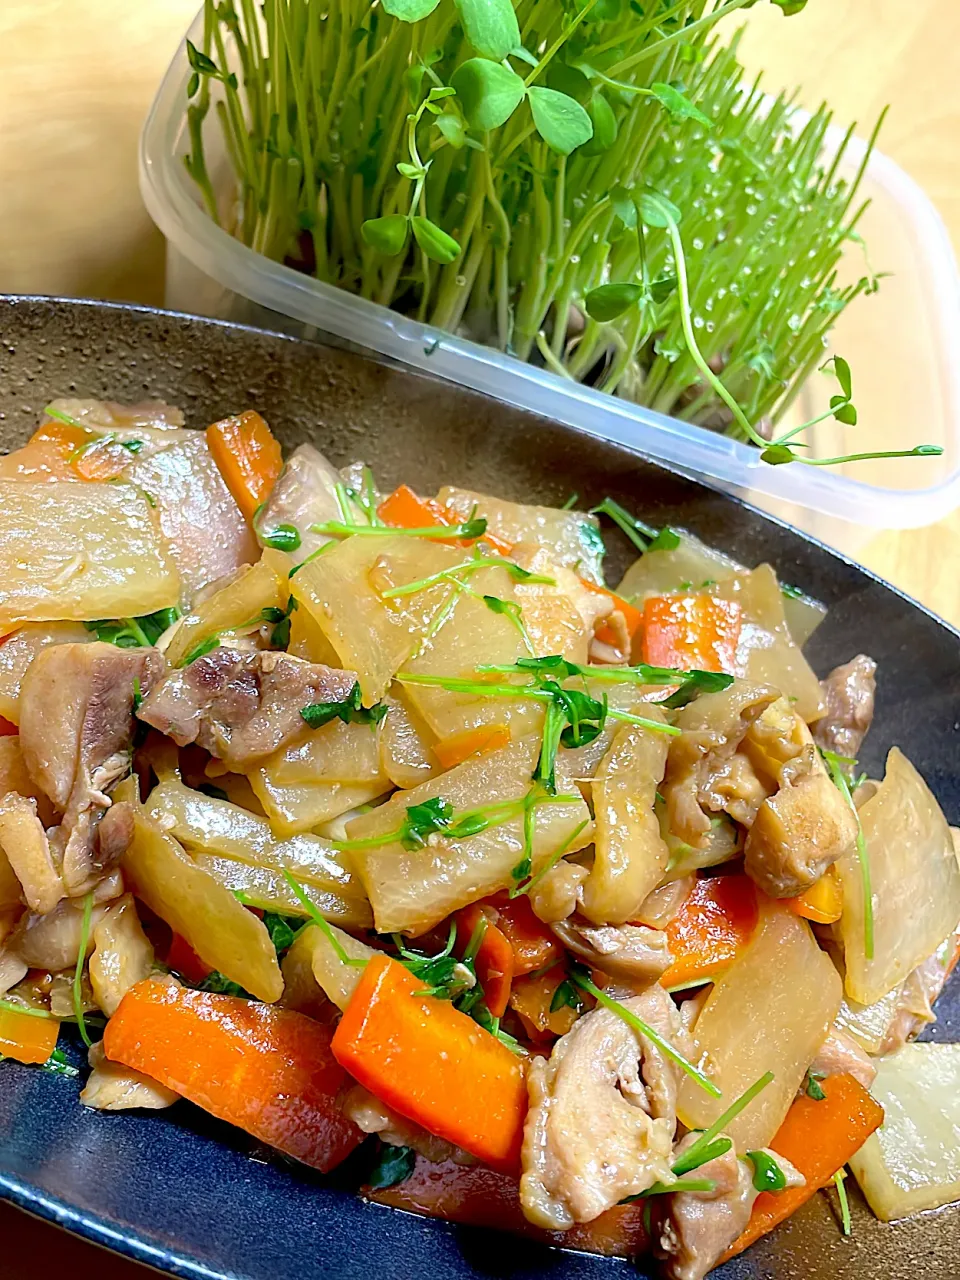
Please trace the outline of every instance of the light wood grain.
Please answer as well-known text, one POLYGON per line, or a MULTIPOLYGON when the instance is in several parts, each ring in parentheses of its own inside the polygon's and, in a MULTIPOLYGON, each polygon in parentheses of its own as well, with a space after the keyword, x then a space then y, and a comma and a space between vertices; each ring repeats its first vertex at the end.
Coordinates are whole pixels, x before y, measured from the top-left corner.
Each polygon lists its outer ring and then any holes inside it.
MULTIPOLYGON (((0 290, 162 301, 162 242, 142 209, 137 188, 136 149, 140 126, 160 77, 197 6, 199 0, 0 0, 0 290)), ((769 6, 752 8, 742 52, 750 68, 765 68, 770 87, 804 84, 803 100, 810 106, 828 98, 840 119, 872 120, 886 102, 893 106, 882 147, 926 188, 948 224, 955 247, 960 249, 960 8, 959 0, 811 0, 802 15, 786 20, 769 6)), ((945 616, 960 625, 960 513, 928 529, 880 534, 860 553, 863 562, 945 616)), ((9 1209, 0 1208, 0 1240, 0 1267, 0 1280, 33 1280, 38 1272, 135 1279, 155 1273, 113 1260, 9 1209)))

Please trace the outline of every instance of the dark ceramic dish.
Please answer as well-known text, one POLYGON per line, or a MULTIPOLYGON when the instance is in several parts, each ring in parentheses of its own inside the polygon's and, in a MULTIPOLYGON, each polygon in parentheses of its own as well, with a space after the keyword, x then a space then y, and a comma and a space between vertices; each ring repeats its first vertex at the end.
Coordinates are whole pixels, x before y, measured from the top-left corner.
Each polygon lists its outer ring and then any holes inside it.
MULTIPOLYGON (((405 479, 428 492, 446 482, 558 504, 575 488, 584 504, 610 493, 653 523, 681 525, 750 564, 769 559, 782 576, 831 607, 808 649, 820 672, 862 650, 879 660, 880 680, 876 719, 863 764, 875 774, 889 745, 898 742, 924 774, 954 825, 960 821, 960 635, 874 577, 753 509, 625 451, 471 393, 350 354, 235 326, 127 307, 31 299, 0 299, 0 449, 22 444, 51 396, 74 393, 133 401, 156 395, 181 406, 194 427, 249 405, 261 410, 287 448, 309 438, 339 463, 364 457, 388 486, 405 479)), ((94 1241, 178 1276, 253 1280, 407 1280, 414 1275, 439 1280, 497 1276, 602 1280, 639 1274, 626 1263, 552 1250, 491 1231, 460 1229, 369 1204, 305 1170, 252 1157, 241 1135, 183 1103, 171 1112, 116 1115, 88 1112, 77 1104, 75 1082, 8 1061, 0 1071, 0 1196, 94 1241)), ((718 1280, 868 1280, 943 1280, 960 1275, 960 1214, 955 1207, 892 1226, 874 1222, 853 1188, 854 1235, 843 1240, 829 1199, 820 1194, 773 1235, 717 1273, 718 1280)), ((959 982, 940 1001, 933 1038, 956 1040, 960 1027, 959 982)))

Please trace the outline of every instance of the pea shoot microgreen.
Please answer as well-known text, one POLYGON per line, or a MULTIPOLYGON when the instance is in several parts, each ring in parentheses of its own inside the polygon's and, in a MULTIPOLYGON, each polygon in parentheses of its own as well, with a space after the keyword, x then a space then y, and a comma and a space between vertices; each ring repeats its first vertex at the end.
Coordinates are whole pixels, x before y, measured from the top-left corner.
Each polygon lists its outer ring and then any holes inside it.
POLYGON ((154 613, 136 618, 107 619, 84 622, 85 628, 97 635, 98 640, 113 644, 120 648, 152 647, 164 632, 180 617, 180 611, 174 605, 154 613))
POLYGON ((841 1215, 841 1228, 844 1236, 849 1237, 852 1233, 852 1221, 848 1198, 845 1186, 846 1170, 842 1168, 833 1175, 833 1180, 837 1193, 841 1215))
POLYGON ((312 703, 301 708, 300 715, 310 728, 317 729, 338 718, 344 723, 368 724, 375 725, 381 723, 389 711, 388 704, 378 703, 368 708, 362 706, 360 685, 358 681, 345 699, 334 702, 312 703))
POLYGON ((867 960, 874 959, 874 907, 869 853, 858 811, 853 799, 850 785, 843 766, 855 767, 857 762, 821 748, 821 755, 825 762, 831 778, 850 808, 856 820, 857 830, 855 846, 860 872, 864 917, 864 953, 867 960))
POLYGON ((825 1078, 825 1073, 812 1071, 807 1072, 804 1083, 804 1092, 813 1100, 819 1102, 826 1099, 826 1094, 821 1086, 820 1081, 825 1078))
POLYGON ((267 547, 289 553, 298 550, 301 544, 301 536, 299 530, 293 525, 289 523, 281 523, 268 531, 259 531, 258 536, 261 544, 267 547))
POLYGON ((632 515, 619 503, 608 496, 599 504, 591 509, 591 513, 605 515, 615 523, 641 553, 649 551, 670 550, 675 549, 680 544, 680 535, 668 526, 658 530, 632 515))
POLYGON ((87 1029, 83 1000, 82 978, 91 929, 93 902, 93 893, 91 889, 84 898, 81 921, 79 947, 77 960, 72 983, 72 1002, 79 1033, 84 1043, 88 1048, 93 1044, 87 1029))
POLYGON ((325 935, 339 961, 343 964, 360 968, 366 965, 366 959, 349 957, 329 923, 309 897, 305 890, 288 869, 282 869, 282 875, 296 898, 310 919, 325 935))
POLYGON ((746 1158, 753 1166, 754 1171, 752 1180, 754 1188, 759 1192, 780 1192, 786 1188, 786 1177, 781 1167, 775 1158, 764 1150, 746 1151, 746 1158))
POLYGON ((338 537, 358 536, 363 537, 405 536, 437 540, 478 540, 486 533, 487 521, 482 517, 476 517, 456 525, 442 525, 411 528, 398 528, 382 525, 375 526, 350 523, 343 521, 331 521, 309 526, 312 532, 338 537))
POLYGON ((566 1007, 572 1007, 577 1013, 582 1012, 584 1005, 584 1000, 577 988, 569 979, 564 979, 557 987, 551 999, 549 1010, 552 1014, 566 1007))
POLYGON ((381 1145, 377 1160, 366 1179, 366 1184, 374 1189, 383 1189, 397 1184, 405 1180, 412 1174, 416 1161, 416 1151, 410 1147, 385 1144, 381 1145))
POLYGON ((709 1128, 699 1134, 696 1140, 672 1166, 672 1172, 678 1177, 690 1172, 729 1150, 732 1146, 731 1139, 721 1136, 723 1130, 775 1079, 772 1071, 763 1074, 726 1109, 709 1128))

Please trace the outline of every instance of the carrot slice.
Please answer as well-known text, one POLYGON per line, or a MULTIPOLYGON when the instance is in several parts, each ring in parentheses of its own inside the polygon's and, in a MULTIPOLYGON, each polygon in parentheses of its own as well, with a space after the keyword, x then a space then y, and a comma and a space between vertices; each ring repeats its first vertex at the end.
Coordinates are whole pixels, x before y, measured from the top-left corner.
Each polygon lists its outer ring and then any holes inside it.
POLYGON ((643 1225, 647 1202, 642 1200, 609 1209, 589 1223, 577 1223, 567 1232, 545 1231, 528 1223, 522 1214, 517 1177, 480 1165, 464 1166, 453 1162, 433 1163, 418 1155, 412 1174, 400 1183, 381 1189, 363 1188, 363 1194, 370 1200, 419 1214, 457 1223, 508 1231, 563 1248, 616 1257, 635 1257, 647 1249, 648 1238, 643 1225))
POLYGON ((739 603, 701 594, 648 597, 643 604, 642 661, 651 665, 686 670, 699 670, 735 673, 736 655, 742 620, 742 612, 739 603))
POLYGON ((143 1072, 178 1092, 205 1110, 323 1173, 338 1165, 362 1140, 362 1133, 341 1111, 337 1096, 347 1082, 345 1073, 331 1053, 331 1030, 301 1014, 283 1008, 228 996, 196 991, 147 979, 131 988, 106 1027, 103 1044, 107 1058, 143 1072))
POLYGON ((267 499, 279 476, 282 466, 281 448, 267 424, 257 411, 249 410, 213 424, 206 429, 206 438, 210 451, 226 483, 244 516, 250 520, 258 506, 267 499))
POLYGON ((510 742, 511 736, 509 727, 504 724, 486 724, 455 732, 433 746, 434 755, 444 769, 451 769, 473 755, 485 754, 505 746, 510 742))
MULTIPOLYGON (((425 499, 418 496, 409 486, 402 484, 379 505, 378 514, 386 525, 401 528, 420 528, 440 525, 450 526, 462 523, 460 518, 435 499, 425 499)), ((512 545, 488 531, 483 535, 483 539, 497 554, 508 555, 512 549, 512 545)), ((470 545, 467 541, 454 539, 440 539, 445 543, 456 546, 470 545)))
POLYGON ((771 1149, 791 1162, 806 1179, 806 1185, 774 1194, 765 1192, 756 1199, 748 1226, 721 1259, 720 1264, 735 1256, 792 1214, 843 1167, 883 1121, 884 1111, 852 1075, 842 1074, 819 1081, 826 1099, 817 1101, 803 1094, 797 1098, 770 1144, 771 1149))
MULTIPOLYGON (((587 590, 606 597, 612 601, 615 609, 620 611, 624 618, 628 634, 632 638, 638 630, 643 620, 643 613, 632 604, 608 589, 581 578, 580 583, 587 590)), ((612 626, 606 622, 602 622, 596 632, 596 638, 602 642, 616 646, 618 637, 612 626)))
POLYGON ((210 967, 204 963, 181 935, 174 932, 165 959, 167 967, 184 978, 189 984, 200 985, 212 971, 210 967))
POLYGON ((334 1057, 361 1083, 396 1111, 496 1168, 512 1172, 518 1167, 527 1097, 520 1061, 498 1040, 449 1003, 418 994, 423 984, 399 963, 382 953, 370 960, 332 1039, 334 1057))
POLYGON ((553 1006, 558 987, 568 978, 567 968, 562 964, 556 964, 546 972, 531 973, 514 981, 510 997, 510 1007, 520 1018, 531 1040, 538 1043, 553 1040, 569 1031, 579 1015, 577 1009, 565 1002, 554 1010, 553 1006))
POLYGON ((666 988, 708 979, 727 967, 751 939, 758 920, 757 894, 753 882, 744 874, 700 878, 677 914, 665 928, 673 962, 661 980, 666 988))
POLYGON ((841 884, 832 866, 812 886, 799 896, 785 900, 785 905, 797 915, 817 923, 832 924, 841 918, 843 907, 843 898, 841 884))
POLYGON ((506 892, 501 892, 486 900, 497 910, 497 928, 506 936, 513 950, 514 961, 513 966, 515 976, 525 975, 563 958, 564 949, 551 929, 536 916, 526 895, 520 895, 511 900, 506 892))
POLYGON ((510 943, 504 934, 483 910, 480 904, 473 904, 456 913, 455 918, 457 926, 457 952, 462 954, 482 920, 486 919, 483 935, 475 956, 475 964, 478 981, 483 988, 485 1003, 494 1017, 502 1017, 507 1008, 514 971, 514 953, 510 943))
POLYGON ((60 1027, 58 1020, 5 1009, 0 1009, 0 1057, 9 1057, 23 1063, 41 1064, 47 1061, 56 1045, 60 1027))

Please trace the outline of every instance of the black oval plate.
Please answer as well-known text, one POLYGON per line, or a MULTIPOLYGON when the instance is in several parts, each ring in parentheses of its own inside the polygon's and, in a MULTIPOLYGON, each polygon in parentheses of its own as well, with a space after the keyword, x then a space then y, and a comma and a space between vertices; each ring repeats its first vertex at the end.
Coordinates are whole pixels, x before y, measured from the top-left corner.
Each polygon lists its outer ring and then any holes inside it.
MULTIPOLYGON (((584 506, 610 494, 652 523, 683 526, 749 564, 770 560, 782 578, 828 604, 830 614, 807 648, 819 672, 863 650, 877 658, 880 672, 876 719, 864 753, 864 767, 876 774, 890 745, 897 742, 925 776, 953 824, 960 822, 960 634, 868 573, 781 523, 637 455, 467 391, 349 353, 245 328, 139 308, 62 300, 0 298, 0 450, 23 443, 47 399, 64 393, 131 401, 158 396, 183 407, 193 427, 249 406, 261 410, 287 448, 309 438, 340 464, 364 457, 388 486, 406 479, 427 492, 447 482, 558 505, 576 489, 584 506)), ((518 1280, 602 1280, 648 1273, 625 1263, 546 1248, 496 1232, 458 1228, 369 1204, 304 1169, 252 1157, 244 1136, 183 1103, 164 1113, 94 1114, 77 1105, 75 1082, 10 1062, 0 1067, 0 1196, 98 1243, 176 1275, 251 1280, 403 1280, 416 1274, 438 1280, 508 1275, 518 1280)), ((944 1278, 960 1275, 959 1212, 955 1207, 892 1226, 875 1222, 853 1188, 854 1236, 844 1241, 828 1197, 819 1194, 780 1230, 716 1273, 718 1280, 842 1280, 944 1278)), ((932 1038, 956 1039, 960 1024, 960 985, 955 981, 940 1003, 932 1038)), ((624 545, 610 558, 628 562, 624 545)))

